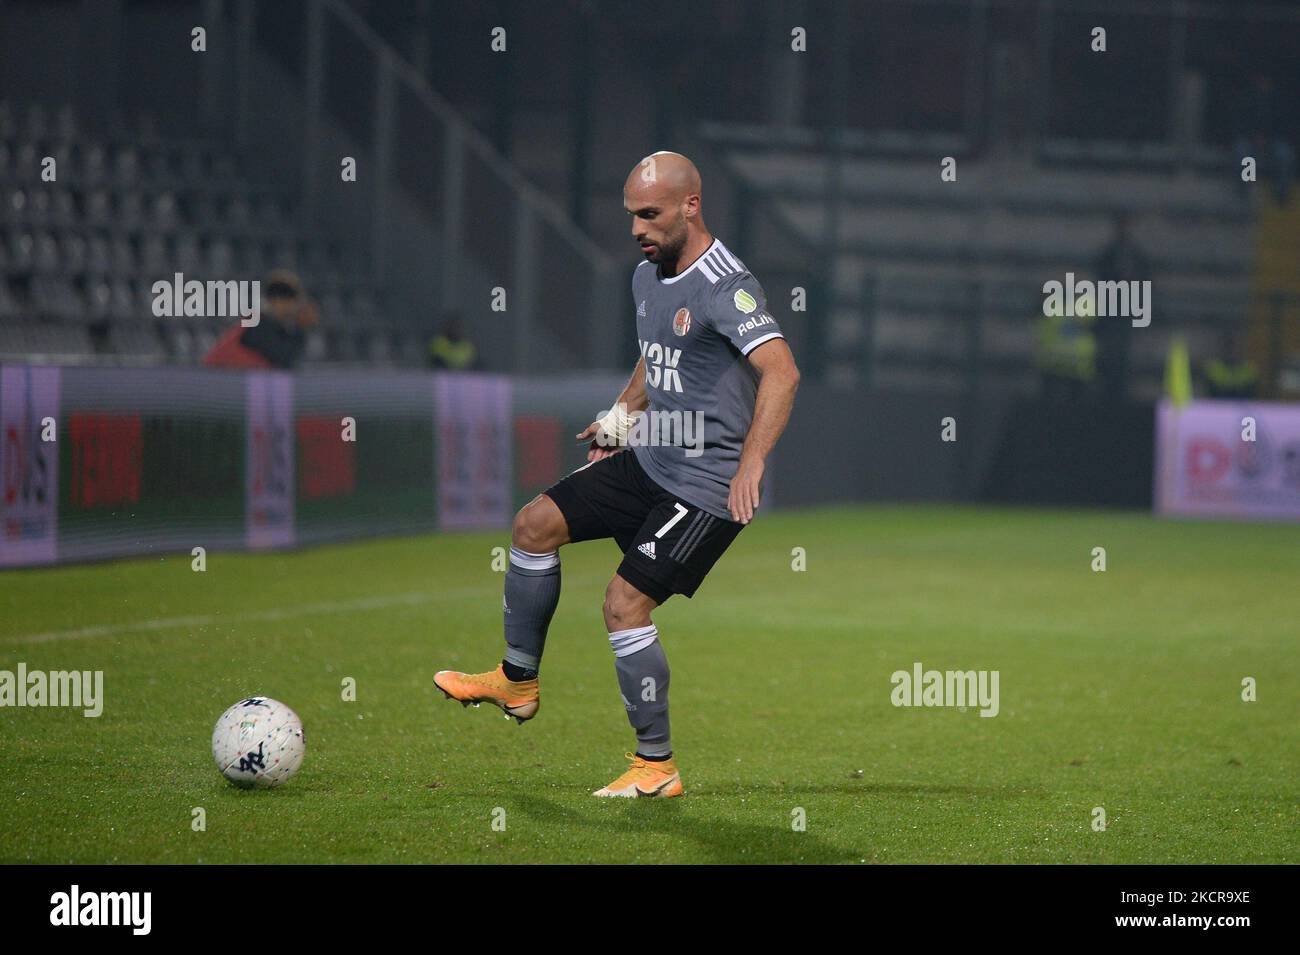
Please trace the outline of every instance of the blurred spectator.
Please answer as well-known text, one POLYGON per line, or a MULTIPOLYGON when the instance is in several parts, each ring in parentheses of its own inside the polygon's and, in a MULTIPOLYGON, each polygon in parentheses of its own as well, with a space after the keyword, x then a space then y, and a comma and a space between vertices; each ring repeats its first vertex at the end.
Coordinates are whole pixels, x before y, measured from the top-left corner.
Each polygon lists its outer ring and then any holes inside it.
POLYGON ((1258 176, 1272 180, 1279 203, 1285 204, 1296 170, 1296 157, 1293 145, 1287 140, 1283 120, 1283 111, 1273 79, 1259 71, 1252 74, 1249 86, 1244 93, 1241 112, 1242 128, 1236 143, 1238 162, 1247 155, 1256 158, 1258 176))
POLYGON ((477 360, 477 351, 473 342, 464 337, 460 320, 457 314, 451 313, 444 320, 441 328, 430 340, 428 348, 428 360, 431 367, 445 370, 464 371, 473 369, 477 360))
POLYGON ((245 328, 239 323, 222 335, 203 360, 203 364, 211 367, 292 369, 305 347, 305 330, 319 321, 316 303, 307 297, 296 274, 287 270, 274 270, 263 283, 261 295, 261 319, 257 325, 245 328))
POLYGON ((1254 363, 1245 357, 1243 338, 1226 331, 1219 339, 1218 356, 1206 362, 1204 369, 1208 395, 1212 398, 1241 399, 1256 399, 1259 380, 1258 372, 1254 363))
POLYGON ((1063 307, 1051 307, 1038 320, 1036 340, 1035 363, 1041 377, 1041 394, 1047 401, 1058 402, 1077 401, 1083 399, 1091 389, 1095 376, 1096 341, 1093 329, 1095 312, 1092 300, 1081 296, 1067 316, 1063 307))
MULTIPOLYGON (((1129 369, 1131 322, 1119 316, 1108 316, 1096 327, 1097 375, 1103 396, 1117 402, 1126 401, 1129 369)), ((1115 236, 1103 250, 1096 264, 1097 281, 1141 282, 1152 279, 1150 260, 1133 238, 1128 216, 1121 213, 1115 218, 1115 236)))

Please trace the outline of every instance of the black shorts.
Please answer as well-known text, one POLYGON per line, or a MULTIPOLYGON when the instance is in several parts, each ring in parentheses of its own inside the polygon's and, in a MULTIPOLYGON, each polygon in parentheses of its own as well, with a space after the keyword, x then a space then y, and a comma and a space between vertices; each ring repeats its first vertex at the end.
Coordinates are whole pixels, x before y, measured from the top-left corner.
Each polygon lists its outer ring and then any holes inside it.
POLYGON ((567 522, 570 540, 576 542, 612 537, 624 554, 617 574, 658 603, 663 603, 675 592, 691 598, 711 568, 743 528, 741 523, 722 519, 678 498, 652 481, 631 450, 624 450, 574 471, 544 492, 558 507, 567 522))

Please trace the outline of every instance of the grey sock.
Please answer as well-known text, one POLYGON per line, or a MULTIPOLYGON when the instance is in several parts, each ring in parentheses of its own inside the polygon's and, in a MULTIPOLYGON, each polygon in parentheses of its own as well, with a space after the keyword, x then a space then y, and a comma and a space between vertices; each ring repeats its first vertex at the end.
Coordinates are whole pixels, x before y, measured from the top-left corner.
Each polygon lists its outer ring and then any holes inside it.
POLYGON ((512 547, 504 587, 504 628, 506 645, 505 660, 526 670, 539 669, 549 625, 559 601, 561 582, 560 564, 557 552, 535 554, 512 547))
POLYGON ((636 733, 639 753, 646 756, 668 756, 671 752, 668 708, 669 668, 665 653, 658 640, 656 626, 652 625, 611 633, 610 638, 615 655, 615 665, 621 692, 630 722, 636 733))

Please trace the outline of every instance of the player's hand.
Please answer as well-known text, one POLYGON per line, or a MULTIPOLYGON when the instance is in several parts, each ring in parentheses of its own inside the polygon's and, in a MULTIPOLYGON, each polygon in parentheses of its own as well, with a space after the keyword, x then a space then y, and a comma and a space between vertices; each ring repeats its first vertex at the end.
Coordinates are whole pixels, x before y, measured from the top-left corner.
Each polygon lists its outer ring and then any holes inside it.
POLYGON ((594 421, 586 429, 575 436, 579 441, 591 439, 591 443, 587 455, 587 461, 592 462, 597 461, 616 453, 622 449, 616 446, 602 445, 599 440, 602 433, 599 421, 594 421))
POLYGON ((728 503, 728 510, 734 520, 743 524, 750 522, 759 506, 760 492, 760 483, 765 469, 762 461, 746 460, 742 457, 739 467, 731 482, 728 503))

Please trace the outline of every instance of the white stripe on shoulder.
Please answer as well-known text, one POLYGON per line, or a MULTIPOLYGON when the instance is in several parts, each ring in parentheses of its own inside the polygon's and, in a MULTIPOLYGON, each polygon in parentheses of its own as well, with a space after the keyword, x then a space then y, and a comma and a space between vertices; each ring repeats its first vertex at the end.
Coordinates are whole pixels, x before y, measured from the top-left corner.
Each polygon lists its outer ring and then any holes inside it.
POLYGON ((772 339, 785 337, 779 332, 773 332, 760 337, 749 343, 745 347, 740 350, 743 355, 747 355, 757 347, 762 344, 772 339))
POLYGON ((735 271, 727 260, 721 255, 720 251, 716 251, 709 257, 709 263, 720 276, 733 274, 735 271))
POLYGON ((711 268, 707 258, 702 257, 699 261, 699 265, 700 269, 710 284, 714 284, 718 281, 719 277, 711 268))
POLYGON ((744 271, 743 265, 731 254, 730 250, 725 247, 725 245, 719 244, 717 251, 730 265, 734 271, 744 271))

